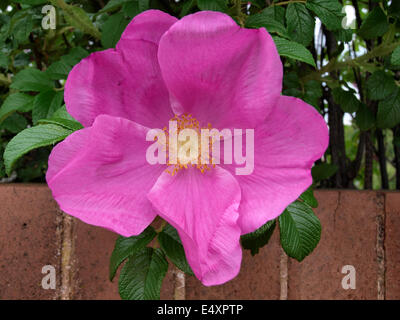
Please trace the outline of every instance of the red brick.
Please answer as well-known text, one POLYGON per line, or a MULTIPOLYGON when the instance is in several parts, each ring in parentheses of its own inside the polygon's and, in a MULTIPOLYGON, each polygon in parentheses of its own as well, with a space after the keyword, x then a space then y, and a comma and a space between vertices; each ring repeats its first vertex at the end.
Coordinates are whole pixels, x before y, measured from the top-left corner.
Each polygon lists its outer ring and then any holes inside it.
POLYGON ((52 264, 56 269, 57 288, 59 288, 60 281, 59 266, 60 257, 58 247, 60 241, 57 231, 59 217, 57 217, 57 205, 52 199, 50 192, 46 185, 8 184, 1 184, 0 190, 0 299, 56 299, 59 291, 50 289, 46 290, 42 288, 41 281, 44 276, 41 272, 43 266, 52 264))
POLYGON ((377 217, 383 214, 383 197, 376 192, 344 191, 317 191, 316 195, 319 202, 319 207, 316 211, 322 225, 322 232, 321 241, 313 253, 300 263, 292 259, 289 263, 289 299, 377 299, 378 266, 376 252, 377 230, 377 217), (356 289, 344 290, 340 284, 345 275, 341 273, 343 265, 353 265, 356 270, 356 289))
MULTIPOLYGON (((75 247, 74 254, 74 276, 75 282, 73 299, 99 299, 103 300, 116 299, 120 299, 118 291, 118 280, 119 274, 117 274, 112 282, 109 281, 109 260, 115 244, 115 241, 118 235, 112 232, 102 228, 89 225, 75 219, 74 232, 75 236, 74 243, 75 247)), ((170 269, 164 281, 161 293, 161 299, 172 299, 173 295, 173 276, 170 269)))
POLYGON ((386 267, 386 299, 393 299, 397 300, 400 299, 400 239, 399 235, 400 229, 400 193, 388 192, 386 195, 385 207, 386 215, 385 241, 386 267))

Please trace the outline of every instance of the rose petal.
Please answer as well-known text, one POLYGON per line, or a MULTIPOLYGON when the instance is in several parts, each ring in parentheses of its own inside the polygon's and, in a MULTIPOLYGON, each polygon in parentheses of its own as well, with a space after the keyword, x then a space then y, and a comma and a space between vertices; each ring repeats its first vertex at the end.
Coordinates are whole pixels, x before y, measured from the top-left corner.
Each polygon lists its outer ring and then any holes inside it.
MULTIPOLYGON (((243 234, 255 231, 264 224, 280 215, 287 206, 299 197, 312 183, 311 170, 313 163, 323 155, 328 145, 328 131, 326 123, 320 114, 311 106, 296 98, 282 96, 274 109, 261 126, 255 129, 255 157, 254 172, 249 175, 235 175, 242 189, 242 198, 239 210, 240 216, 238 221, 243 234)), ((236 165, 223 165, 223 167, 235 174, 236 165)))
POLYGON ((162 128, 173 115, 169 102, 169 95, 163 80, 157 59, 158 45, 158 40, 161 36, 177 19, 154 9, 135 17, 124 32, 121 39, 117 45, 117 49, 111 49, 93 53, 74 67, 68 77, 65 87, 65 99, 68 112, 85 126, 90 126, 98 115, 103 114, 127 118, 140 124, 152 128, 162 128))
POLYGON ((235 277, 239 271, 242 255, 239 243, 240 229, 236 223, 238 216, 237 210, 240 200, 240 188, 233 176, 221 168, 217 167, 212 170, 203 174, 199 170, 192 168, 180 171, 174 176, 164 172, 149 193, 148 197, 154 206, 158 209, 161 216, 177 229, 182 241, 188 261, 197 278, 205 285, 215 285, 223 283, 235 277))
POLYGON ((133 19, 128 25, 122 34, 120 42, 124 41, 137 40, 143 40, 152 42, 158 45, 159 41, 161 37, 178 19, 162 11, 156 10, 147 10, 136 16, 133 19))
POLYGON ((46 179, 55 199, 63 211, 82 220, 87 223, 108 228, 124 236, 139 235, 152 221, 155 217, 156 213, 146 195, 153 185, 165 167, 158 165, 151 166, 147 163, 145 155, 149 142, 145 141, 147 129, 126 119, 102 115, 97 117, 92 127, 78 131, 74 133, 54 148, 49 159, 49 169, 46 179))
POLYGON ((227 15, 217 12, 203 11, 185 17, 178 21, 161 37, 158 57, 164 79, 171 94, 171 102, 175 113, 179 114, 184 112, 193 115, 203 124, 211 123, 215 128, 251 128, 264 119, 279 97, 282 86, 282 64, 273 40, 265 29, 242 29, 227 15))

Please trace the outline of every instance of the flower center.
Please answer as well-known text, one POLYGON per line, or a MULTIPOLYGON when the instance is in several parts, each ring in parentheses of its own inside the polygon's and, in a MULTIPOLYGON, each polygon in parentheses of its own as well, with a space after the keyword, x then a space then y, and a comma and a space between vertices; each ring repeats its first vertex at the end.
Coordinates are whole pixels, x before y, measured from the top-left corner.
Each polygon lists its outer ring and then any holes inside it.
POLYGON ((166 136, 166 150, 167 164, 168 168, 166 172, 172 175, 172 176, 180 170, 191 167, 199 169, 202 173, 216 166, 214 164, 210 164, 211 160, 210 151, 212 148, 213 139, 209 137, 202 137, 202 129, 207 129, 211 130, 212 126, 208 123, 208 127, 202 128, 198 120, 190 115, 184 114, 180 116, 175 116, 171 119, 169 128, 164 127, 163 130, 166 136))

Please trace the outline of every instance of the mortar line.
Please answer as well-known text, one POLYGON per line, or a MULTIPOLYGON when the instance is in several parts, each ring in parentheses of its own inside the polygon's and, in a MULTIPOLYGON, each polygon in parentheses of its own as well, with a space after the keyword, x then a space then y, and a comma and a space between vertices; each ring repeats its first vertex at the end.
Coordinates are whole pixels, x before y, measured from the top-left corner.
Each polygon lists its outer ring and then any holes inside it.
POLYGON ((74 225, 74 221, 72 217, 64 213, 63 212, 62 227, 63 225, 62 232, 61 255, 61 285, 60 300, 71 300, 73 297, 73 288, 74 290, 73 281, 73 260, 74 242, 73 229, 74 225))
POLYGON ((280 300, 288 300, 288 257, 284 251, 282 247, 281 249, 280 264, 280 300))
POLYGON ((383 192, 377 195, 378 199, 384 199, 377 204, 381 206, 380 212, 377 216, 377 228, 376 251, 378 268, 377 277, 377 300, 385 300, 386 296, 386 264, 385 245, 384 247, 385 239, 386 212, 385 209, 386 196, 383 192))
POLYGON ((186 300, 186 289, 185 285, 186 280, 185 273, 180 270, 175 266, 174 265, 173 270, 174 284, 174 297, 173 295, 174 300, 186 300))

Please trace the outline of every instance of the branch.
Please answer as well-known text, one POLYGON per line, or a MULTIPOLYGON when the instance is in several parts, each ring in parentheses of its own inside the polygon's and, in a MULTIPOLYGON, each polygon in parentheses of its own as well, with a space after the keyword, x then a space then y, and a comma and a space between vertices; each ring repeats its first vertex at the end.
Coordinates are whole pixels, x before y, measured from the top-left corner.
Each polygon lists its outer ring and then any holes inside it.
POLYGON ((301 80, 305 82, 311 80, 320 79, 323 74, 331 72, 336 70, 343 69, 349 67, 359 67, 364 64, 368 64, 368 60, 378 57, 385 56, 389 54, 400 45, 400 40, 389 44, 384 43, 376 47, 367 53, 354 59, 347 59, 344 61, 337 61, 337 59, 331 60, 328 64, 317 71, 309 74, 303 77, 301 80))
POLYGON ((75 9, 80 7, 75 7, 71 5, 66 4, 63 0, 50 0, 52 4, 58 7, 63 10, 65 14, 78 25, 80 29, 86 33, 91 35, 98 40, 102 39, 101 38, 101 34, 100 32, 93 24, 79 14, 77 12, 75 9))

